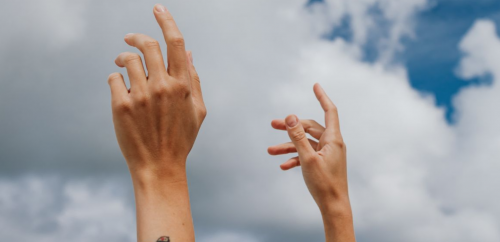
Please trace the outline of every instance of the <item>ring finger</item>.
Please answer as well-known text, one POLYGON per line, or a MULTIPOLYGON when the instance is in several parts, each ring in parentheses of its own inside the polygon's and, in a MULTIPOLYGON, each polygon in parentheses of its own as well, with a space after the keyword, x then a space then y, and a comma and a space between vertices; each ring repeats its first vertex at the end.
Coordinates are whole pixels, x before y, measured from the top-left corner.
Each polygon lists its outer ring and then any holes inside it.
POLYGON ((115 62, 118 67, 126 67, 130 82, 131 91, 143 91, 145 87, 146 83, 146 76, 141 57, 137 53, 123 52, 116 58, 115 62))

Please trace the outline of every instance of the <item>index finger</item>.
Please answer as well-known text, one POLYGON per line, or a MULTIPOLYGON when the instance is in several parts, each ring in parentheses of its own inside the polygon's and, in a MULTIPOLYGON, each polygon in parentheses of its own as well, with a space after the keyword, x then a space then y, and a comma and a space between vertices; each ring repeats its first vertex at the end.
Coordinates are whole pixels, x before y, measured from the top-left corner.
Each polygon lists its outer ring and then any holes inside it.
POLYGON ((322 107, 325 112, 325 125, 327 129, 332 128, 336 130, 336 131, 340 131, 339 119, 338 115, 337 108, 327 95, 323 89, 320 85, 321 84, 316 83, 314 86, 314 91, 316 96, 322 107))
POLYGON ((162 30, 167 47, 168 72, 172 76, 182 76, 187 75, 188 71, 187 64, 187 58, 185 50, 185 44, 184 39, 175 22, 172 16, 165 6, 160 4, 156 4, 154 8, 155 17, 162 30))
MULTIPOLYGON (((319 140, 326 129, 314 120, 300 120, 304 128, 305 132, 310 134, 313 137, 319 140)), ((286 130, 286 126, 285 121, 284 119, 275 119, 277 120, 272 120, 271 124, 273 128, 280 130, 286 130)))

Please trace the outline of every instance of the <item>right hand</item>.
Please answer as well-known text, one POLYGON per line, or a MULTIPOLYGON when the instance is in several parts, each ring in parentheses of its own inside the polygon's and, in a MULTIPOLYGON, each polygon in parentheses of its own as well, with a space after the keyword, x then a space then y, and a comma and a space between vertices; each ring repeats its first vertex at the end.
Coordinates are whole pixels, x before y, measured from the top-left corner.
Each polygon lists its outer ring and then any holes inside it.
POLYGON ((315 94, 325 112, 325 118, 326 128, 322 126, 313 120, 300 120, 294 115, 290 115, 284 120, 272 120, 272 127, 279 130, 285 130, 288 132, 291 142, 269 147, 268 152, 272 155, 280 155, 298 152, 298 156, 290 159, 281 165, 282 170, 288 170, 298 166, 302 166, 302 171, 305 182, 311 194, 323 213, 347 214, 351 214, 348 193, 347 175, 346 148, 340 130, 337 108, 329 98, 318 83, 314 87, 315 94), (308 133, 318 141, 307 139, 306 132, 308 133))
POLYGON ((178 180, 185 179, 185 163, 188 155, 193 145, 206 114, 206 109, 203 100, 199 78, 193 65, 191 52, 186 52, 183 37, 170 13, 164 6, 157 4, 154 9, 154 14, 163 33, 167 48, 166 60, 169 68, 165 68, 164 59, 158 41, 144 34, 128 34, 125 38, 126 43, 137 48, 143 53, 146 66, 146 70, 139 54, 125 52, 119 55, 115 62, 120 67, 126 68, 130 81, 131 87, 128 91, 121 73, 114 73, 110 75, 108 81, 111 89, 112 99, 113 120, 119 145, 126 160, 133 178, 141 176, 152 177, 155 182, 158 177, 178 180))

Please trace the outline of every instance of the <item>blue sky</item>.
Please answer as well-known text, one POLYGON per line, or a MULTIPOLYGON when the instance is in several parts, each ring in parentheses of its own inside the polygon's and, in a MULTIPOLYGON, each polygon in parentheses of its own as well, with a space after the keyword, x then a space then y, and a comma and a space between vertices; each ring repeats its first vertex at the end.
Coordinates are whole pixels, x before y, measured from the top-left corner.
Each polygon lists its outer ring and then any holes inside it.
MULTIPOLYGON (((461 55, 457 45, 476 20, 482 18, 491 20, 498 24, 500 20, 500 1, 490 0, 477 0, 473 1, 459 0, 440 0, 432 1, 429 7, 416 15, 415 38, 403 40, 405 50, 398 54, 397 61, 403 63, 408 71, 411 86, 422 93, 434 95, 437 106, 446 108, 446 120, 452 124, 455 120, 455 109, 453 103, 453 97, 462 89, 474 85, 488 85, 491 81, 491 77, 487 76, 470 80, 463 80, 455 74, 461 55)), ((345 17, 341 26, 334 29, 324 37, 332 40, 339 37, 343 38, 349 41, 353 38, 349 26, 349 17, 345 17)), ((368 42, 364 49, 364 57, 366 61, 371 62, 377 59, 377 47, 375 42, 368 42)), ((324 0, 310 0, 308 5, 315 4, 321 4, 324 0)), ((374 8, 372 12, 377 13, 378 9, 374 8)))

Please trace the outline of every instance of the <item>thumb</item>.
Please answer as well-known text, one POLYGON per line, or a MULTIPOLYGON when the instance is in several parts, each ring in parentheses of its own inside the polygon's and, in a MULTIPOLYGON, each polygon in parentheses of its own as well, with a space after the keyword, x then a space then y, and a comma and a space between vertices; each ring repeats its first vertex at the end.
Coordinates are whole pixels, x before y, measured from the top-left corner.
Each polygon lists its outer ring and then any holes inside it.
POLYGON ((301 161, 306 162, 316 155, 316 151, 312 147, 306 136, 305 131, 297 116, 293 115, 289 115, 285 120, 287 131, 291 140, 299 153, 299 157, 301 161))

